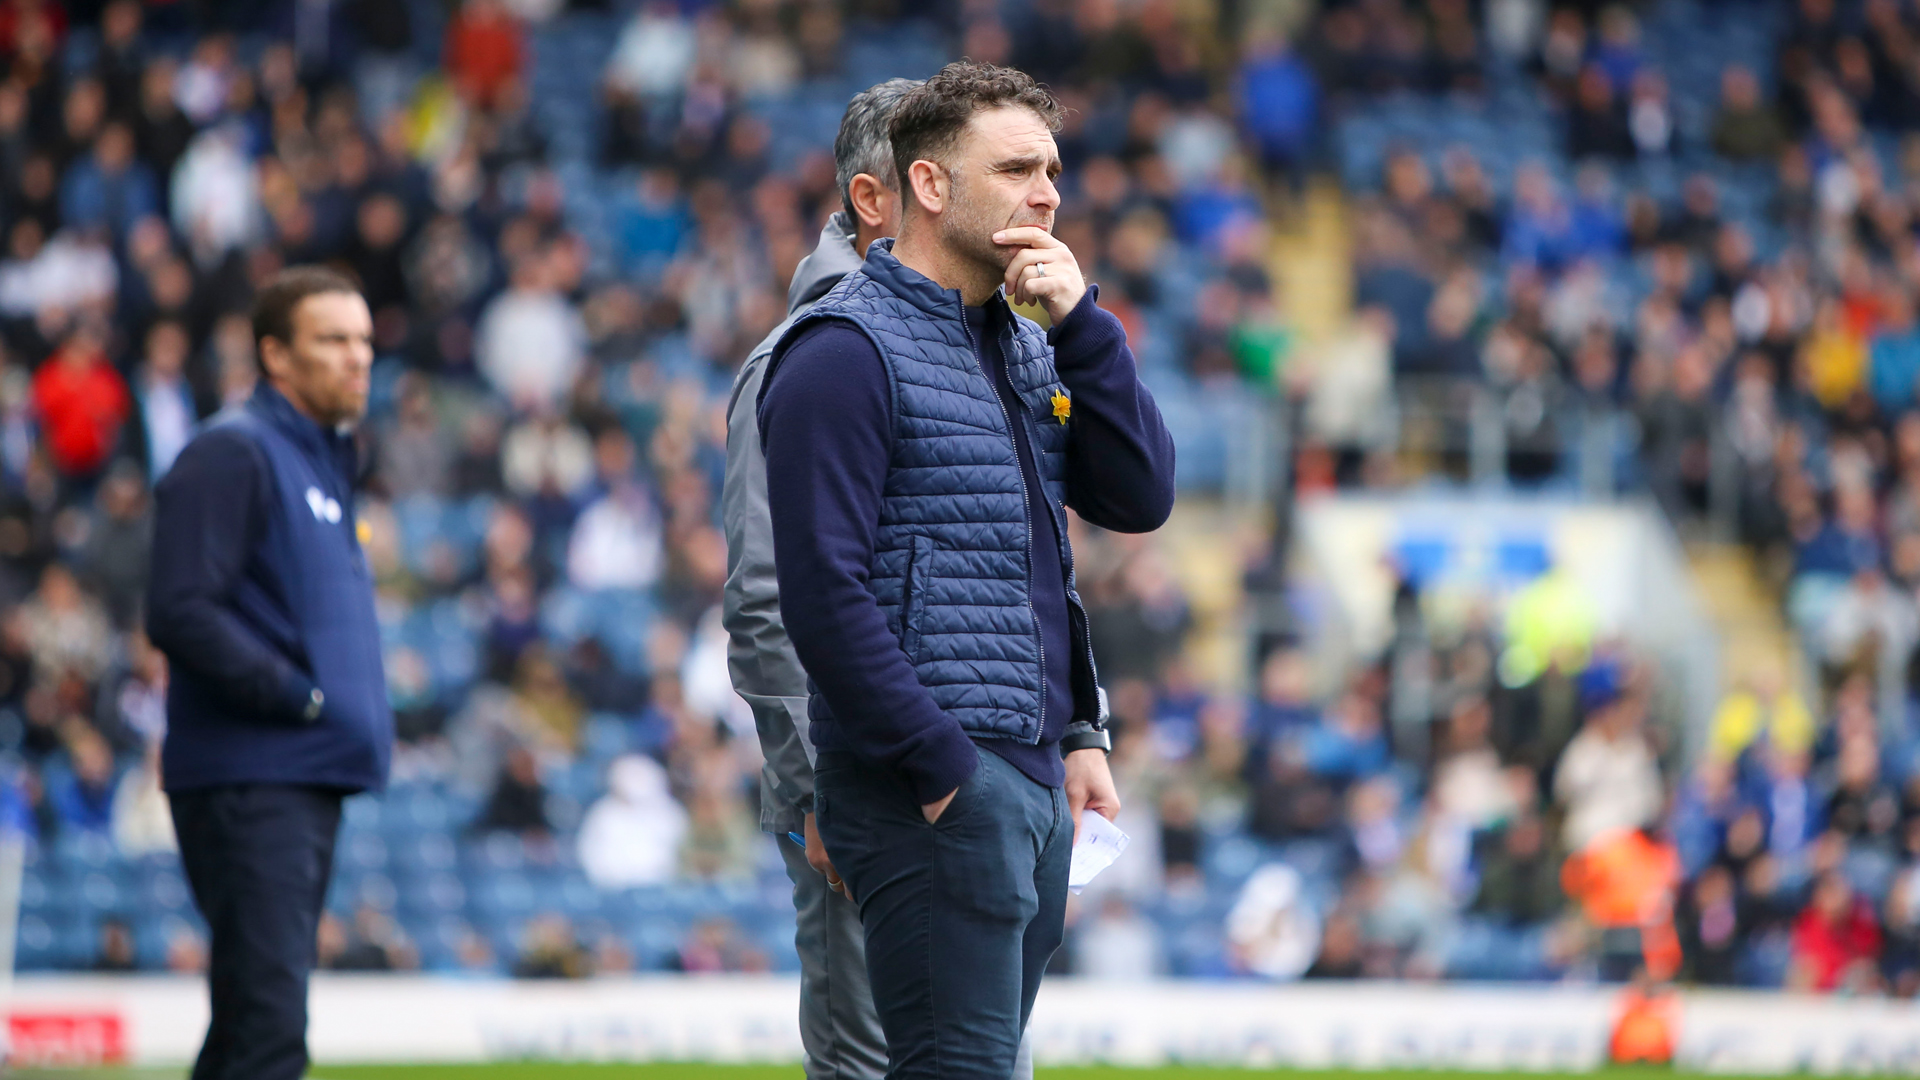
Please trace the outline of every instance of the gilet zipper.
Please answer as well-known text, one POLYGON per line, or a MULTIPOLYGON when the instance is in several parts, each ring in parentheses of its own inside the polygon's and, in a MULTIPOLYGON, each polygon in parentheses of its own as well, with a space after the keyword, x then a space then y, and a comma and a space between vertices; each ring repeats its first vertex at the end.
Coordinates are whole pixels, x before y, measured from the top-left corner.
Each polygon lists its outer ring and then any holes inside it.
MULTIPOLYGON (((1018 441, 1013 428, 1013 419, 991 375, 986 370, 963 303, 960 318, 977 369, 981 374, 1001 411, 1014 452, 1016 471, 1021 487, 1023 516, 1027 517, 1025 543, 1027 604, 1034 630, 1039 666, 1038 722, 1031 743, 1037 745, 1045 732, 1046 686, 1046 666, 1044 652, 1044 637, 1033 602, 1033 534, 1035 525, 1030 516, 1030 497, 1019 455, 1018 441)), ((1003 348, 1003 366, 1006 362, 1006 354, 1003 348)))

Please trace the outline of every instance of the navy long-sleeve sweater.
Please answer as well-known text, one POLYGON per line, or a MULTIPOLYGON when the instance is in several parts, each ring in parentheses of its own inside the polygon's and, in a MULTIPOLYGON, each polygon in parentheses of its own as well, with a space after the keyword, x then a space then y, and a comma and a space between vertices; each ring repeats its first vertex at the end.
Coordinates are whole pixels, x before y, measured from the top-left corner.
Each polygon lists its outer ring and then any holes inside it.
MULTIPOLYGON (((978 763, 967 734, 932 701, 866 586, 892 448, 892 416, 883 361, 869 339, 849 324, 823 321, 790 344, 763 398, 760 414, 783 619, 802 663, 832 711, 834 722, 813 724, 815 746, 842 749, 902 771, 922 803, 935 802, 959 786, 978 763)), ((1165 522, 1174 498, 1172 441, 1152 397, 1141 384, 1119 320, 1098 307, 1096 286, 1050 333, 1057 371, 1072 395, 1066 503, 1091 524, 1119 532, 1146 532, 1165 522)), ((1025 430, 1013 425, 1033 526, 1032 598, 1047 657, 1045 727, 1036 746, 1002 738, 979 740, 1037 782, 1058 787, 1065 778, 1057 746, 1073 710, 1069 609, 1063 565, 1041 554, 1059 551, 1025 430)), ((1008 382, 992 307, 966 309, 987 370, 1011 416, 1022 410, 1008 382)))

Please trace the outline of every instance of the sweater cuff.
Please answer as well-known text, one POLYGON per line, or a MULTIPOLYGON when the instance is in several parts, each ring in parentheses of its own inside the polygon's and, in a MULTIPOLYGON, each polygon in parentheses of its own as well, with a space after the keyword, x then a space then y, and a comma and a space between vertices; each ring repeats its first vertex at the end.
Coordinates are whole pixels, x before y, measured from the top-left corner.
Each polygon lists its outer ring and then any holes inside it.
POLYGON ((899 768, 913 791, 916 802, 923 806, 937 801, 956 791, 979 766, 979 752, 973 742, 956 723, 945 724, 940 734, 901 759, 899 768))
POLYGON ((1098 306, 1098 285, 1089 284, 1085 294, 1070 313, 1048 331, 1049 343, 1054 346, 1056 367, 1065 370, 1098 360, 1111 352, 1111 342, 1116 338, 1124 338, 1125 330, 1117 317, 1098 306))

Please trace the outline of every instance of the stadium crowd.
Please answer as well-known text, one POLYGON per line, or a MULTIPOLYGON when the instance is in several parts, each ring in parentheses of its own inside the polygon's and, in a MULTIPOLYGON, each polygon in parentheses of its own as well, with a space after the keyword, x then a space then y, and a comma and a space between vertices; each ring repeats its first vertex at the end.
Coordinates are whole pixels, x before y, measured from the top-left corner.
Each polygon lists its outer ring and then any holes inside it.
MULTIPOLYGON (((1920 534, 1912 509, 1920 468, 1915 236, 1917 10, 1896 0, 1750 5, 1490 5, 1476 27, 1464 6, 1437 0, 1422 6, 1351 5, 1324 14, 1309 39, 1325 92, 1341 113, 1340 168, 1367 193, 1355 211, 1357 329, 1403 407, 1468 426, 1461 402, 1482 394, 1507 479, 1517 485, 1649 490, 1684 531, 1735 538, 1758 552, 1785 598, 1785 617, 1807 661, 1806 696, 1788 690, 1787 672, 1758 670, 1724 700, 1699 761, 1664 756, 1671 810, 1657 819, 1666 839, 1625 862, 1674 883, 1672 926, 1645 935, 1644 959, 1695 980, 1912 995, 1920 983, 1920 747, 1914 722, 1920 534)), ((1506 829, 1505 851, 1481 866, 1478 905, 1513 891, 1540 906, 1549 876, 1517 876, 1509 861, 1538 847, 1531 830, 1506 829)), ((1661 789, 1643 752, 1611 739, 1613 797, 1648 799, 1632 816, 1652 824, 1661 789)), ((1366 475, 1392 474, 1397 443, 1352 425, 1323 436, 1366 475)), ((1571 806, 1562 850, 1578 861, 1566 885, 1595 884, 1571 806)), ((1572 745, 1554 768, 1556 792, 1575 756, 1572 745)), ((1605 926, 1607 911, 1584 897, 1589 922, 1605 926)), ((1448 452, 1444 434, 1424 449, 1448 452)))
POLYGON ((1789 553, 1794 619, 1820 663, 1819 695, 1804 704, 1767 678, 1727 700, 1704 761, 1681 755, 1677 711, 1649 666, 1580 626, 1580 599, 1546 576, 1530 604, 1429 630, 1411 580, 1397 605, 1395 648, 1334 686, 1284 637, 1256 659, 1249 692, 1201 684, 1185 656, 1191 603, 1156 539, 1076 536, 1100 667, 1113 699, 1129 852, 1078 905, 1062 965, 1091 975, 1536 978, 1655 975, 1709 982, 1913 992, 1920 981, 1920 792, 1905 715, 1920 563, 1920 426, 1909 162, 1879 163, 1875 139, 1908 116, 1916 13, 1892 0, 1847 13, 1807 0, 1760 63, 1729 69, 1710 123, 1662 77, 1633 9, 1366 0, 1291 19, 1283 6, 1093 0, 942 4, 908 14, 875 3, 484 0, 248 6, 6 0, 0 7, 0 342, 0 816, 31 838, 20 959, 29 966, 191 970, 203 963, 155 772, 167 671, 140 633, 149 490, 203 416, 248 394, 257 373, 245 311, 253 281, 291 262, 333 261, 356 274, 375 313, 378 355, 363 510, 401 744, 390 795, 351 803, 321 955, 328 966, 573 976, 626 969, 755 970, 789 963, 792 919, 777 858, 755 823, 759 760, 750 717, 729 689, 717 609, 727 556, 715 523, 730 372, 784 312, 785 283, 838 196, 826 143, 850 92, 955 54, 1019 65, 1051 84, 1068 107, 1066 203, 1057 228, 1125 323, 1150 383, 1230 387, 1300 400, 1298 484, 1395 484, 1409 455, 1362 400, 1494 391, 1513 483, 1566 483, 1587 430, 1607 431, 1606 488, 1649 486, 1682 522, 1709 516, 1731 490, 1742 540, 1789 553), (1328 363, 1298 347, 1268 273, 1269 215, 1331 166, 1370 194, 1355 205, 1358 318, 1328 363), (1384 116, 1486 110, 1505 88, 1546 99, 1539 161, 1483 160, 1470 145, 1362 143, 1384 116), (1724 209, 1726 160, 1771 194, 1724 209))

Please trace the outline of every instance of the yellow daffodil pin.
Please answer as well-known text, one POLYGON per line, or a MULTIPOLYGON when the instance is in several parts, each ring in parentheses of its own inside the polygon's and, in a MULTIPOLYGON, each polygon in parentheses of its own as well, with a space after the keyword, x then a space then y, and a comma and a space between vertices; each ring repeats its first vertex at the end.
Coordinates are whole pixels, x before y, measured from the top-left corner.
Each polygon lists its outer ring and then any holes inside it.
POLYGON ((1071 400, 1064 392, 1056 390, 1051 398, 1054 417, 1063 425, 1067 423, 1071 410, 1071 400))

